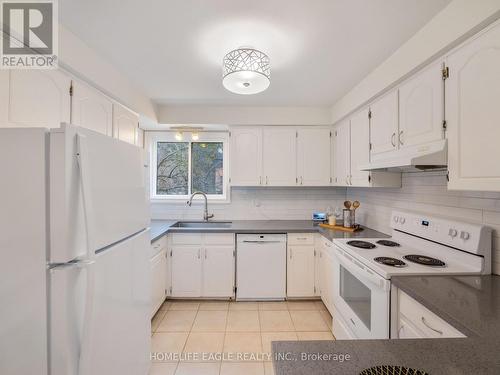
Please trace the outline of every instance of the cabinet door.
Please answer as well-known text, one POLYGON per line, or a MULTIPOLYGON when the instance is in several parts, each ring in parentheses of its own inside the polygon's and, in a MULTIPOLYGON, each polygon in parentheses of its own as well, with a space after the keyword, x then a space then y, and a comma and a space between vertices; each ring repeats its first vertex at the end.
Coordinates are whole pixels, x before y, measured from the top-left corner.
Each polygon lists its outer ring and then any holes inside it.
POLYGON ((332 316, 334 313, 334 300, 333 302, 334 288, 335 276, 333 271, 335 266, 334 265, 333 255, 332 255, 327 251, 323 252, 324 272, 324 286, 322 294, 322 299, 325 305, 329 311, 332 316))
POLYGON ((288 246, 287 269, 287 297, 311 297, 315 295, 314 287, 315 283, 314 269, 315 265, 314 250, 314 246, 288 246))
POLYGON ((113 105, 110 99, 95 89, 80 81, 74 81, 73 84, 72 111, 71 122, 75 125, 81 126, 109 136, 112 136, 112 121, 113 105))
POLYGON ((314 280, 315 285, 314 289, 315 293, 316 298, 321 296, 322 282, 322 269, 321 271, 322 264, 321 251, 320 251, 318 246, 315 246, 314 253, 315 262, 314 267, 314 280))
POLYGON ((349 178, 350 185, 357 186, 370 186, 370 172, 363 171, 359 168, 369 163, 369 119, 368 114, 369 110, 365 109, 353 115, 350 122, 350 180, 349 178))
POLYGON ((167 266, 166 251, 164 250, 151 259, 152 288, 152 305, 151 318, 160 307, 164 300, 166 295, 166 276, 167 266))
POLYGON ((474 39, 468 42, 455 52, 446 58, 449 69, 449 78, 445 81, 446 93, 446 111, 448 146, 449 189, 466 190, 500 191, 500 149, 499 145, 500 133, 499 119, 500 115, 500 25, 497 24, 474 39))
POLYGON ((201 255, 202 250, 200 246, 178 246, 172 248, 172 297, 201 297, 202 264, 201 255))
POLYGON ((60 126, 61 122, 70 123, 71 101, 70 92, 71 78, 58 70, 0 70, 0 127, 39 127, 56 128, 60 126))
POLYGON ((399 316, 398 325, 398 338, 401 339, 406 339, 425 338, 425 335, 422 333, 417 329, 410 323, 400 314, 399 316))
POLYGON ((333 133, 333 162, 334 166, 333 171, 333 184, 336 186, 347 186, 349 181, 350 163, 350 120, 346 120, 335 126, 333 133))
POLYGON ((370 107, 371 112, 370 129, 371 155, 378 155, 382 157, 388 156, 383 154, 397 149, 398 121, 398 91, 394 90, 385 95, 373 103, 370 107))
POLYGON ((281 127, 268 127, 263 129, 263 184, 271 186, 294 186, 297 184, 296 180, 297 176, 296 161, 296 139, 297 136, 295 128, 281 127))
POLYGON ((442 62, 440 61, 431 65, 404 83, 399 89, 399 144, 401 148, 439 140, 443 138, 444 134, 443 130, 444 110, 444 85, 442 77, 442 62))
POLYGON ((234 284, 234 266, 235 262, 234 255, 234 246, 222 246, 208 246, 204 249, 203 270, 202 295, 204 297, 229 297, 233 296, 234 284))
POLYGON ((257 186, 262 184, 262 128, 254 127, 252 128, 233 128, 231 131, 231 143, 230 154, 231 186, 257 186))
POLYGON ((138 125, 139 119, 138 115, 124 107, 118 104, 114 103, 113 106, 113 136, 123 141, 136 145, 138 144, 138 125))
POLYGON ((327 128, 302 128, 298 129, 297 148, 297 170, 298 184, 306 186, 326 186, 330 184, 330 176, 331 168, 330 163, 331 159, 330 148, 330 136, 331 130, 327 128))

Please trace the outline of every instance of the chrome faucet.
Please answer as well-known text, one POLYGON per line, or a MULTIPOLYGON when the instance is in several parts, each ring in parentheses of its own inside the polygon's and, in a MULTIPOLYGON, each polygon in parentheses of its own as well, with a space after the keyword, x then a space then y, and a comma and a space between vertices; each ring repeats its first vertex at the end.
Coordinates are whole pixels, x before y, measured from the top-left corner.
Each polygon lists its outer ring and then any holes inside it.
POLYGON ((197 191, 193 193, 190 198, 189 201, 187 201, 188 206, 191 206, 192 204, 193 197, 196 195, 201 195, 204 197, 205 201, 205 205, 203 219, 204 221, 208 221, 209 219, 214 217, 214 214, 209 214, 208 211, 208 201, 207 196, 204 192, 198 191, 197 191))

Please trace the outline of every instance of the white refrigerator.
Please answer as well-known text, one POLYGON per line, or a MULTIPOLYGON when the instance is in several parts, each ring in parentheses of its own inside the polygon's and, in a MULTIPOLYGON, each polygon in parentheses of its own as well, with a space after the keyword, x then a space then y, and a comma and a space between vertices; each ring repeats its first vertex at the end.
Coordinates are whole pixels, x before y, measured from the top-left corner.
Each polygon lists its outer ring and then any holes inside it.
POLYGON ((58 129, 26 128, 0 129, 0 319, 0 374, 19 375, 146 375, 149 369, 150 323, 149 208, 145 192, 144 154, 140 148, 83 128, 64 124, 58 129))

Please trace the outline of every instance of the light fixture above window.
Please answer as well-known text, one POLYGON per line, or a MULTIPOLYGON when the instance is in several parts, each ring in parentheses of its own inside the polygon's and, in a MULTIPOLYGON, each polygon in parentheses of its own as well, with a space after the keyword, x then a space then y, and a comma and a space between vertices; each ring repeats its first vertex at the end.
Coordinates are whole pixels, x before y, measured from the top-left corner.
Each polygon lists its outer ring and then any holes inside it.
POLYGON ((243 47, 227 53, 223 60, 223 84, 226 89, 234 93, 241 94, 256 94, 265 90, 270 86, 270 58, 264 53, 252 48, 243 47))

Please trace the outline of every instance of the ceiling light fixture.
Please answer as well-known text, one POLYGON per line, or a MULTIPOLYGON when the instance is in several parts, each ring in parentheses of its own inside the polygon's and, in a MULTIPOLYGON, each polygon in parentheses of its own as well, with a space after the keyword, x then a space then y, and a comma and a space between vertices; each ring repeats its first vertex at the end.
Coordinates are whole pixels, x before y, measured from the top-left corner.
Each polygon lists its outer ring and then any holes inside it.
POLYGON ((178 141, 182 141, 183 139, 183 133, 181 132, 176 132, 175 137, 176 140, 178 141))
POLYGON ((191 138, 194 142, 195 141, 199 140, 199 134, 197 132, 193 132, 192 134, 191 132, 191 138))
POLYGON ((234 93, 241 94, 256 94, 265 90, 270 86, 270 61, 268 56, 264 53, 252 48, 241 47, 226 54, 223 60, 223 84, 226 89, 234 93))

